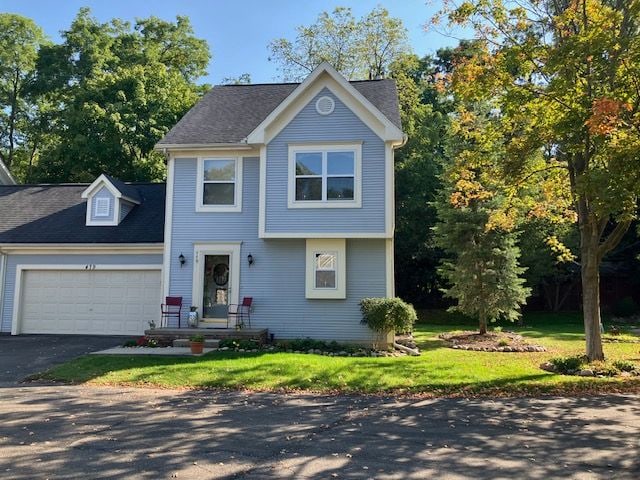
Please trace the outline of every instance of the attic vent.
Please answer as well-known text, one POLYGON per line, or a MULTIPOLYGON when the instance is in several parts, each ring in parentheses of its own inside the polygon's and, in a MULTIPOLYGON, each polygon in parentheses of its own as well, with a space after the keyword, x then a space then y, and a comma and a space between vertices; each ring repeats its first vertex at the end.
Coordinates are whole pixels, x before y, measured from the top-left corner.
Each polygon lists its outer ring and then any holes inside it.
POLYGON ((321 96, 316 102, 316 109, 319 114, 323 115, 327 115, 331 114, 334 110, 335 104, 334 100, 330 97, 326 96, 321 96))

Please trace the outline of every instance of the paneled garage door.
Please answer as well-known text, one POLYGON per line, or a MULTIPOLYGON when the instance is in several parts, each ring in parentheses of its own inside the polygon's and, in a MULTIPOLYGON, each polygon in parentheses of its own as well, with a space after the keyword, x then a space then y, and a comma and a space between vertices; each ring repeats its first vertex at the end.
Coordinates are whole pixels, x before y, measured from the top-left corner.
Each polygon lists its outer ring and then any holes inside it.
POLYGON ((161 290, 161 275, 159 270, 25 270, 23 274, 20 333, 77 334, 106 335, 141 335, 147 326, 150 320, 158 321, 161 290))

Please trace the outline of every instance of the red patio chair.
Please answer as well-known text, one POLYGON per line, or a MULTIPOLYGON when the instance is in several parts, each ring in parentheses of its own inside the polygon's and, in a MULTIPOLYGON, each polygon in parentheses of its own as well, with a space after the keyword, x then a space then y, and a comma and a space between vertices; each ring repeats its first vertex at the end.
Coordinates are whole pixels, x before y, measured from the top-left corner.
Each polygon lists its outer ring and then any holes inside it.
POLYGON ((229 328, 230 317, 235 317, 235 323, 238 328, 245 328, 245 318, 250 329, 251 327, 250 313, 252 304, 252 297, 244 297, 240 305, 236 304, 230 304, 229 306, 227 318, 227 328, 229 328))
POLYGON ((161 305, 161 326, 169 326, 169 320, 172 318, 177 318, 178 328, 181 328, 181 319, 182 297, 166 297, 165 303, 161 305))

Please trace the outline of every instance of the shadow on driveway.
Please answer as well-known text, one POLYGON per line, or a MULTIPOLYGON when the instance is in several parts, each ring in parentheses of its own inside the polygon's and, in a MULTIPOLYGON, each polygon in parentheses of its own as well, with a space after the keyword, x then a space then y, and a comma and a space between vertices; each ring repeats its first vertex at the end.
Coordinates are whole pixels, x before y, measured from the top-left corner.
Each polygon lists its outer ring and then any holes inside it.
POLYGON ((125 339, 131 337, 109 336, 54 335, 32 335, 6 336, 2 335, 0 339, 0 386, 13 386, 28 376, 48 369, 54 365, 62 363, 91 352, 113 347, 122 344, 125 339))

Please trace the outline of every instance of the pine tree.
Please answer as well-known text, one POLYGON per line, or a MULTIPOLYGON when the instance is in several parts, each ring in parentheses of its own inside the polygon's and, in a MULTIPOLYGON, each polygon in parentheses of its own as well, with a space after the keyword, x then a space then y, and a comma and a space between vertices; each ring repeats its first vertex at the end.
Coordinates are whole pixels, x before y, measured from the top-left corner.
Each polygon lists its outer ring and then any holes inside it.
POLYGON ((513 321, 520 317, 520 306, 525 304, 530 291, 522 277, 525 269, 519 265, 520 250, 517 244, 517 233, 494 227, 488 227, 491 213, 491 207, 495 200, 475 200, 466 205, 456 205, 449 196, 438 201, 439 222, 435 227, 438 244, 449 254, 449 258, 442 261, 439 272, 451 286, 442 290, 446 297, 456 300, 458 304, 450 308, 478 320, 480 334, 487 333, 487 324, 501 318, 513 321))

